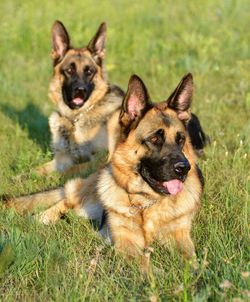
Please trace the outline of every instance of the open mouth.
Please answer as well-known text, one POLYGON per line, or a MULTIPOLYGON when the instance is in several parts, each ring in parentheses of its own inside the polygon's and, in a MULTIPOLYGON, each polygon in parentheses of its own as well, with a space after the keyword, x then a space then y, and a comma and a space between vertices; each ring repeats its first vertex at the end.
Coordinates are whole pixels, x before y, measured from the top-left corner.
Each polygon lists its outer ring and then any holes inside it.
POLYGON ((71 103, 75 108, 79 108, 82 107, 85 102, 85 97, 83 93, 78 93, 72 98, 71 103))
POLYGON ((150 176, 148 171, 146 169, 142 168, 140 172, 141 175, 146 182, 150 185, 153 190, 158 192, 162 194, 175 195, 179 193, 183 190, 183 185, 185 178, 181 180, 176 178, 172 178, 174 179, 160 181, 155 179, 150 176))
POLYGON ((88 100, 94 88, 94 84, 79 83, 72 82, 74 83, 67 83, 67 81, 66 80, 62 87, 62 92, 64 103, 72 110, 81 108, 88 100))
POLYGON ((182 191, 183 189, 183 182, 177 179, 172 179, 172 180, 161 182, 157 182, 158 187, 166 194, 175 195, 182 191))

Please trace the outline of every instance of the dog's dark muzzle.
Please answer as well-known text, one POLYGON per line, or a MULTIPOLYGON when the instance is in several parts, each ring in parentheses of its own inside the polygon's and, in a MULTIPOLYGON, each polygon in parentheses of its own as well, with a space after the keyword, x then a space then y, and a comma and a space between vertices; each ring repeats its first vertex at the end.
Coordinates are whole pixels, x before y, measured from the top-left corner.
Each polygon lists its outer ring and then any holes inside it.
POLYGON ((85 85, 80 85, 73 88, 73 94, 75 95, 80 94, 85 95, 87 92, 87 86, 85 85))
POLYGON ((183 153, 177 152, 171 152, 160 158, 146 158, 142 159, 141 163, 141 167, 146 171, 148 171, 149 176, 157 181, 164 182, 173 179, 177 179, 181 181, 184 181, 191 167, 189 162, 183 153))
POLYGON ((82 106, 87 100, 89 97, 89 96, 91 93, 90 85, 89 85, 82 83, 77 83, 73 85, 72 86, 72 91, 71 104, 74 108, 78 108, 82 106))
POLYGON ((164 194, 168 194, 175 195, 183 190, 183 184, 186 178, 191 167, 189 162, 182 152, 171 152, 173 153, 168 153, 164 156, 160 158, 143 158, 139 166, 138 165, 138 170, 144 180, 157 192, 164 194))
POLYGON ((88 89, 87 85, 82 84, 78 85, 80 84, 76 85, 73 85, 72 90, 73 98, 78 96, 84 98, 82 99, 86 99, 87 93, 88 93, 88 89))

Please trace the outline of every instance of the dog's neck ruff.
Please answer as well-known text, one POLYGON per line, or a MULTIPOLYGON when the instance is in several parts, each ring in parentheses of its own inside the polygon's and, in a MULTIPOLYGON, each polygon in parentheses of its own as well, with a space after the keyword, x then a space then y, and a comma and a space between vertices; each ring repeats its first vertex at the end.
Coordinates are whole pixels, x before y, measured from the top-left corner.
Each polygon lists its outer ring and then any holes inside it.
POLYGON ((150 198, 150 196, 145 196, 146 194, 142 192, 138 193, 134 192, 128 192, 123 186, 119 184, 114 176, 111 165, 109 165, 101 171, 98 184, 98 191, 100 198, 102 204, 107 211, 112 210, 112 209, 119 213, 128 217, 131 217, 141 213, 155 204, 161 200, 157 198, 153 199, 155 197, 150 198), (119 203, 117 199, 117 198, 119 198, 119 203))
POLYGON ((149 208, 158 202, 158 200, 154 200, 148 201, 150 202, 144 205, 137 205, 133 203, 132 202, 130 196, 128 195, 129 200, 131 204, 129 208, 129 212, 131 215, 135 215, 149 208))
MULTIPOLYGON (((83 115, 83 112, 81 112, 81 113, 77 115, 77 117, 73 120, 73 124, 74 123, 78 122, 83 115)), ((95 106, 94 104, 90 106, 85 109, 84 108, 84 112, 88 112, 92 110, 95 106)))

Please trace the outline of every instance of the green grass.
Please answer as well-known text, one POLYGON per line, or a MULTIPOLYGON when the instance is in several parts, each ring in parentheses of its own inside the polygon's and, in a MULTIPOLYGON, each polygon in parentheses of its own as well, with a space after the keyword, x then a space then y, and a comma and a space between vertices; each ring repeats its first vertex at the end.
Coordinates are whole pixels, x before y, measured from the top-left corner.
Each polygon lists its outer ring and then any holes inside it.
POLYGON ((136 73, 143 78, 148 87, 153 100, 160 101, 167 97, 185 73, 192 71, 196 88, 192 110, 199 115, 206 131, 213 142, 206 148, 206 159, 199 162, 206 180, 201 210, 194 221, 193 235, 200 264, 197 274, 175 253, 155 245, 152 260, 156 270, 149 279, 144 278, 133 263, 127 264, 115 253, 113 248, 104 244, 98 237, 89 222, 80 219, 71 214, 55 226, 41 226, 30 217, 22 217, 4 209, 0 209, 0 301, 157 301, 216 301, 246 301, 249 297, 249 279, 243 277, 242 272, 249 271, 248 206, 250 188, 249 165, 250 133, 250 36, 249 25, 250 5, 248 0, 234 1, 151 1, 141 0, 136 3, 131 1, 27 1, 11 0, 0 3, 0 148, 0 194, 26 194, 50 188, 63 183, 65 179, 55 176, 40 178, 30 173, 23 179, 16 178, 21 173, 26 172, 51 158, 47 118, 54 108, 47 96, 47 89, 52 69, 49 56, 50 48, 50 28, 55 19, 62 20, 71 34, 74 46, 85 45, 95 32, 100 22, 106 20, 108 24, 108 35, 106 64, 110 80, 125 88, 130 75, 136 73), (228 288, 222 287, 226 279, 230 282, 228 288))

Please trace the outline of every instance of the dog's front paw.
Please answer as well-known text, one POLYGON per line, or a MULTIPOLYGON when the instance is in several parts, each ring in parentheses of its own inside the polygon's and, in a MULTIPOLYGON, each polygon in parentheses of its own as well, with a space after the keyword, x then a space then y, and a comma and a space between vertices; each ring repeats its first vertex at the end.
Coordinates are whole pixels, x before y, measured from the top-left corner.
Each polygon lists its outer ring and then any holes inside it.
POLYGON ((55 160, 53 160, 51 161, 46 163, 34 169, 36 170, 32 171, 34 172, 38 175, 40 176, 44 176, 56 171, 56 167, 55 160))
MULTIPOLYGON (((74 162, 72 158, 69 154, 66 154, 62 152, 61 152, 56 153, 55 151, 55 163, 56 171, 59 171, 57 172, 62 173, 66 171, 71 168, 74 164, 74 162)), ((65 147, 62 143, 61 146, 61 150, 65 149, 65 147)))
POLYGON ((45 225, 53 224, 57 222, 60 218, 61 216, 60 212, 50 209, 47 210, 41 213, 37 214, 34 216, 37 221, 45 225))

